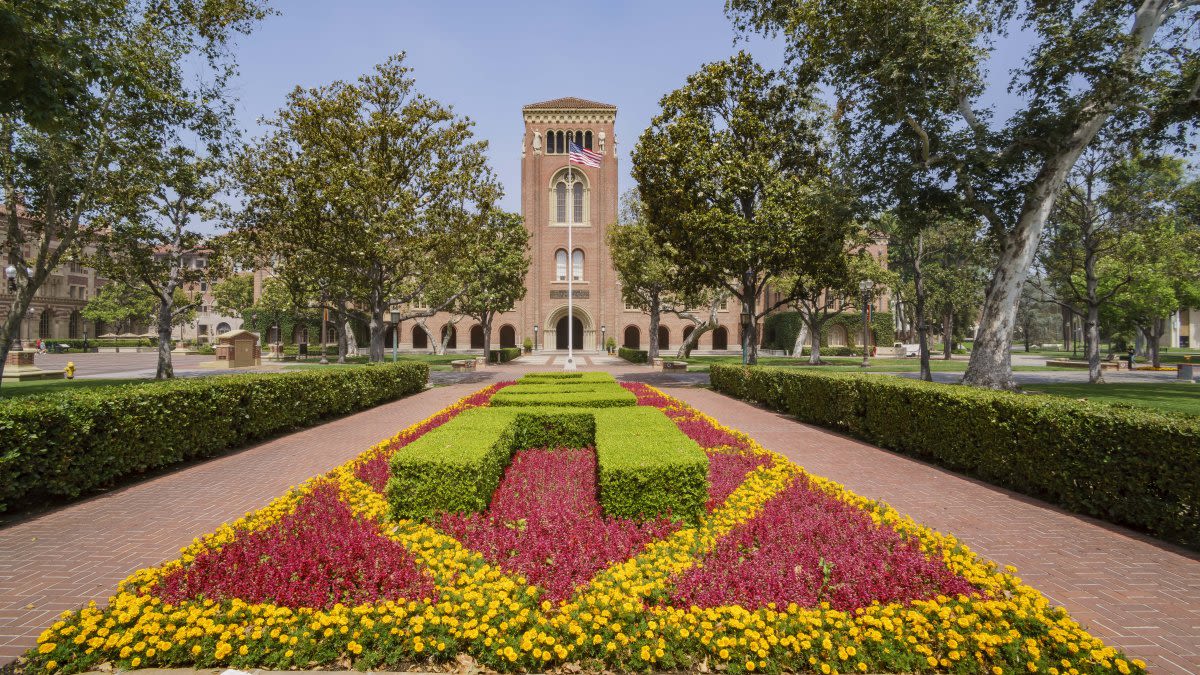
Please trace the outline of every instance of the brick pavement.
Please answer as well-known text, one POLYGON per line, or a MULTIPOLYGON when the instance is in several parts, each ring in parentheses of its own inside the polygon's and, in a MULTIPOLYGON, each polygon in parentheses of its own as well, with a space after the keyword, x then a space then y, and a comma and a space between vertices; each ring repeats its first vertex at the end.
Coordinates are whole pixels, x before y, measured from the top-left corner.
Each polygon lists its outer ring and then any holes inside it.
POLYGON ((36 636, 64 610, 77 608, 90 600, 105 601, 119 581, 135 570, 172 558, 194 538, 265 504, 294 485, 332 468, 410 424, 424 418, 484 385, 473 383, 434 388, 403 399, 266 442, 0 528, 0 664, 10 662, 35 643, 36 636))
POLYGON ((1020 578, 1066 609, 1093 634, 1143 660, 1154 673, 1200 673, 1200 559, 1198 555, 1121 528, 1070 513, 1041 502, 792 419, 704 389, 667 388, 667 392, 725 423, 751 435, 766 447, 780 453, 814 473, 838 481, 860 495, 882 500, 923 524, 954 535, 986 558, 1018 567, 1020 578))

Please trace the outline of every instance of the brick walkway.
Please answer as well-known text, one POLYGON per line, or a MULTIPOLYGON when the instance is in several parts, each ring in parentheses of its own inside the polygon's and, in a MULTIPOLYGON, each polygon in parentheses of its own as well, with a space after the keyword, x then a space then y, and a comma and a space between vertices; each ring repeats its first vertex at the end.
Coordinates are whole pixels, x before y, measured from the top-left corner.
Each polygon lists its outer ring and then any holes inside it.
POLYGON ((669 388, 665 391, 729 425, 748 433, 766 447, 784 455, 815 473, 838 481, 860 495, 882 500, 923 524, 954 535, 982 555, 998 563, 1016 565, 1022 579, 1065 608, 1093 634, 1143 660, 1154 673, 1200 673, 1200 556, 1098 521, 1065 512, 1044 503, 836 434, 704 389, 669 388))
POLYGON ((0 529, 0 664, 8 663, 34 644, 37 635, 55 620, 60 611, 77 608, 90 600, 105 601, 120 581, 134 571, 174 557, 192 539, 265 504, 292 486, 334 467, 408 425, 424 418, 483 385, 462 384, 432 389, 398 401, 253 446, 244 450, 110 492, 0 529))

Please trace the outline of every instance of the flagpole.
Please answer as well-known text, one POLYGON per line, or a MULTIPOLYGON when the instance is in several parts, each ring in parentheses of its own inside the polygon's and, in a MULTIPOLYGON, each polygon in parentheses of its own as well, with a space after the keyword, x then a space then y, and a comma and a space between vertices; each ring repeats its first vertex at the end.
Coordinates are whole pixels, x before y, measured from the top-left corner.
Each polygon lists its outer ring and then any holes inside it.
POLYGON ((568 317, 568 354, 564 367, 564 371, 573 371, 577 369, 573 357, 573 287, 574 265, 573 237, 574 199, 573 169, 570 152, 570 148, 574 138, 568 140, 567 150, 568 162, 568 189, 566 197, 569 201, 570 208, 565 210, 568 217, 567 229, 568 237, 568 317))

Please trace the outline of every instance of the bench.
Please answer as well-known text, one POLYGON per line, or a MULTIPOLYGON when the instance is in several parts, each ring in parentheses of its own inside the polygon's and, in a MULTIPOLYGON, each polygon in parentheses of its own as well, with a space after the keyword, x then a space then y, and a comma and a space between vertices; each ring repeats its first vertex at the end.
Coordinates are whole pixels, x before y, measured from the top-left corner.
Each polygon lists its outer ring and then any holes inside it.
POLYGON ((450 363, 453 371, 461 371, 476 370, 477 359, 464 359, 462 360, 455 360, 450 363))
POLYGON ((667 371, 671 370, 686 371, 688 366, 687 362, 683 361, 679 361, 661 360, 661 366, 662 370, 667 371))

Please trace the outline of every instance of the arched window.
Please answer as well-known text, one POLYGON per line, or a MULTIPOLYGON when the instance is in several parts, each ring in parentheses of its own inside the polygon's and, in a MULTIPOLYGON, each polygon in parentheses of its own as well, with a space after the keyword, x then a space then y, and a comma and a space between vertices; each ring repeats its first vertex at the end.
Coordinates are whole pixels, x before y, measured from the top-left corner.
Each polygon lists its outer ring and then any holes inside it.
POLYGON ((590 130, 585 132, 584 137, 584 145, 583 147, 589 150, 593 150, 593 134, 590 130))
POLYGON ((506 324, 500 328, 499 335, 501 348, 509 348, 516 347, 516 335, 514 327, 506 324))
POLYGON ((583 279, 584 259, 584 253, 582 249, 574 249, 572 256, 572 279, 575 281, 580 281, 583 279))
POLYGON ((428 336, 425 330, 419 326, 415 326, 412 330, 412 349, 428 349, 428 336))
POLYGON ((670 331, 666 326, 660 325, 658 329, 658 348, 664 350, 670 348, 670 331))
POLYGON ((564 249, 560 249, 555 252, 556 274, 556 280, 561 281, 565 281, 567 278, 567 253, 564 249))
POLYGON ((576 182, 573 187, 572 221, 576 223, 583 223, 584 205, 584 187, 582 182, 576 182))
POLYGON ((71 339, 75 339, 79 338, 81 322, 80 312, 76 311, 72 311, 69 320, 69 324, 68 337, 71 339))
POLYGON ((574 141, 576 145, 582 148, 584 141, 584 135, 582 131, 575 131, 575 137, 574 141))
POLYGON ((640 331, 638 327, 632 325, 625 328, 623 336, 623 347, 631 349, 640 349, 640 331))
POLYGON ((556 215, 555 222, 567 222, 567 187, 565 181, 559 181, 556 185, 555 189, 556 203, 556 215))
POLYGON ((481 325, 475 324, 477 325, 472 326, 470 332, 470 349, 483 349, 485 340, 484 339, 484 331, 481 325))
MULTIPOLYGON (((216 328, 217 334, 220 335, 225 333, 230 332, 231 328, 230 324, 224 322, 220 322, 216 328)), ((304 342, 308 342, 305 338, 304 342)))
POLYGON ((51 338, 51 319, 52 317, 51 310, 47 309, 42 312, 39 323, 39 337, 44 339, 51 338))
POLYGON ((561 154, 565 153, 564 132, 560 130, 556 132, 555 136, 556 138, 556 154, 561 154))
POLYGON ((713 332, 713 336, 712 338, 714 350, 724 350, 728 349, 728 334, 727 329, 723 326, 718 326, 713 332))

